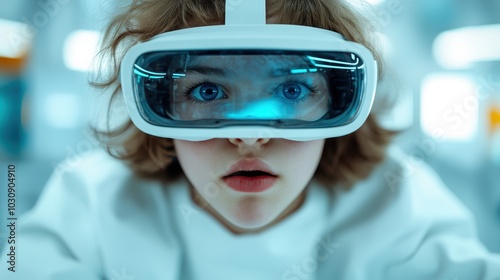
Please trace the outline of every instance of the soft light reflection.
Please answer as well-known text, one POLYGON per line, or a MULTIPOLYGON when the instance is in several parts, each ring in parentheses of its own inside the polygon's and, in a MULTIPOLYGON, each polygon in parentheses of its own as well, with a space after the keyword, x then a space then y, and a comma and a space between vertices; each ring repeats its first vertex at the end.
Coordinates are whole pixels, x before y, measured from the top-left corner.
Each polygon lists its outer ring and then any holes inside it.
POLYGON ((366 0, 366 2, 372 5, 379 5, 383 3, 384 2, 386 1, 384 0, 366 0))
POLYGON ((390 38, 385 34, 380 32, 376 32, 375 34, 377 39, 378 39, 378 43, 379 43, 384 54, 384 56, 389 57, 393 54, 393 45, 390 38))
POLYGON ((91 67, 92 61, 97 53, 99 39, 100 37, 100 33, 96 31, 84 30, 78 30, 71 33, 66 39, 64 44, 63 55, 64 62, 66 66, 70 69, 78 71, 92 71, 91 67))
POLYGON ((71 94, 52 94, 47 96, 44 103, 44 115, 48 124, 53 128, 62 129, 70 129, 75 128, 79 126, 81 122, 81 115, 80 104, 81 102, 76 94, 71 94))
POLYGON ((500 130, 498 130, 492 135, 491 140, 491 157, 493 162, 496 166, 500 167, 500 130))
POLYGON ((28 30, 28 26, 20 22, 13 21, 4 19, 0 19, 0 57, 15 58, 21 57, 27 53, 31 41, 30 37, 26 35, 26 30, 28 30))
POLYGON ((442 67, 450 69, 462 69, 470 67, 473 63, 485 61, 491 61, 500 60, 500 24, 469 27, 446 31, 437 36, 433 45, 433 53, 436 60, 442 67))
POLYGON ((404 130, 409 128, 413 125, 414 121, 414 116, 413 111, 414 105, 413 92, 407 90, 402 90, 398 93, 398 97, 392 105, 390 110, 388 110, 378 116, 378 120, 381 125, 385 128, 391 130, 404 130))
POLYGON ((348 2, 358 8, 367 8, 367 5, 374 5, 374 6, 383 4, 387 0, 354 0, 348 2))
POLYGON ((445 74, 431 74, 423 80, 421 88, 421 104, 420 121, 423 132, 432 137, 442 140, 469 141, 477 134, 478 126, 478 111, 480 100, 476 93, 476 84, 470 77, 465 75, 445 74))

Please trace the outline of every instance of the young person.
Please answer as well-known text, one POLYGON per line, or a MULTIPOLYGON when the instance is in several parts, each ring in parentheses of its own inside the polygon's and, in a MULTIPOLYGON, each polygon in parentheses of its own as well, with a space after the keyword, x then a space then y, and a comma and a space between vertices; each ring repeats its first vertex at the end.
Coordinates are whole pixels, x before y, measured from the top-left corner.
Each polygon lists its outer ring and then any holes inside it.
POLYGON ((446 189, 434 173, 422 164, 411 163, 395 149, 387 149, 392 133, 381 128, 371 110, 377 81, 383 75, 381 59, 370 40, 368 23, 345 2, 333 0, 212 1, 190 0, 180 1, 134 0, 128 8, 114 17, 107 30, 102 55, 111 64, 111 74, 99 86, 114 89, 114 103, 123 94, 131 119, 121 127, 98 134, 105 143, 111 156, 101 151, 90 152, 76 168, 58 173, 52 177, 34 209, 24 217, 19 229, 16 273, 1 270, 1 279, 368 279, 500 279, 500 256, 489 253, 478 241, 471 215, 446 189))

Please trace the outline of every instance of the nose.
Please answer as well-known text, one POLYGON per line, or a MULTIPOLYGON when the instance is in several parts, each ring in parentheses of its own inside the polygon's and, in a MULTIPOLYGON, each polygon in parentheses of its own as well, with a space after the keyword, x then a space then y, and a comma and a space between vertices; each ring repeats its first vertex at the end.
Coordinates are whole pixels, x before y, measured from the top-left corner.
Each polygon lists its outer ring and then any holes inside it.
POLYGON ((251 146, 264 145, 270 141, 270 138, 228 138, 229 142, 237 146, 251 146))

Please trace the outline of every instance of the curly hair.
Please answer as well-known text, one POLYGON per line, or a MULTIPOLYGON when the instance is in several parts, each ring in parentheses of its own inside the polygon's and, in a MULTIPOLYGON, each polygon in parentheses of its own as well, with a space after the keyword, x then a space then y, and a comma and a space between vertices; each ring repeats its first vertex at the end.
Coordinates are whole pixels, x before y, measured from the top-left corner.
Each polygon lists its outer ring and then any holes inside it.
MULTIPOLYGON (((121 86, 119 82, 120 63, 126 51, 132 46, 161 33, 190 27, 223 24, 225 15, 225 0, 206 1, 202 0, 184 0, 180 1, 168 0, 132 0, 131 4, 116 14, 108 25, 103 38, 101 51, 99 55, 101 65, 100 70, 107 69, 107 75, 98 74, 92 85, 102 89, 113 89, 108 112, 108 121, 111 116, 111 107, 121 96, 121 86)), ((342 137, 326 139, 322 156, 315 175, 316 179, 326 182, 330 185, 340 184, 346 187, 352 186, 356 181, 367 177, 370 173, 385 157, 385 149, 395 133, 382 128, 376 121, 375 116, 376 112, 372 112, 365 124, 355 132, 342 137)), ((359 43, 370 49, 378 63, 379 81, 383 73, 381 56, 375 47, 370 22, 347 3, 340 0, 267 0, 267 18, 279 24, 291 24, 315 27, 334 31, 343 35, 347 40, 359 43)), ((163 180, 174 178, 183 173, 176 158, 173 140, 149 135, 137 129, 128 118, 121 126, 102 130, 94 128, 94 133, 111 155, 126 162, 138 176, 163 180)))

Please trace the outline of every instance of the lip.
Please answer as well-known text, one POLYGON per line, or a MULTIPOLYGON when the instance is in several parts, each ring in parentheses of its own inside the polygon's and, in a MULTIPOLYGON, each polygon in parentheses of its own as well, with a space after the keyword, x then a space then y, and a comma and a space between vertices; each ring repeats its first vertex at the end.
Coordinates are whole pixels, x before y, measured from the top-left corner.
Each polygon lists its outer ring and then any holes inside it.
POLYGON ((222 179, 228 187, 236 191, 240 192, 253 193, 262 192, 272 187, 278 178, 275 172, 265 163, 259 159, 242 159, 233 164, 227 172, 223 175, 222 179), (246 176, 235 174, 242 171, 259 171, 268 173, 256 176, 246 176))

